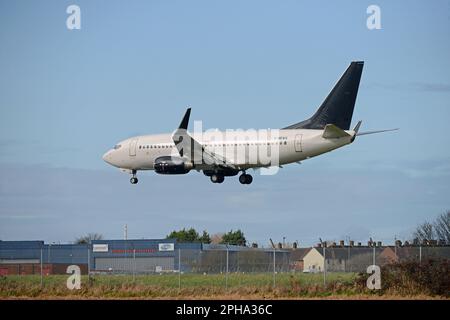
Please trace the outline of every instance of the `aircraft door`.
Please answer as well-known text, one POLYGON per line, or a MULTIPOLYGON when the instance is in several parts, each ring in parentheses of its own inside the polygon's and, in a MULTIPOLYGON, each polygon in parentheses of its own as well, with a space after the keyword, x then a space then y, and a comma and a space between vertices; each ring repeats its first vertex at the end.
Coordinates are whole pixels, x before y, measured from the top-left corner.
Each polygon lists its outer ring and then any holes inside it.
POLYGON ((136 156, 136 151, 137 143, 138 139, 134 139, 130 141, 129 148, 129 156, 136 156))
POLYGON ((297 134, 295 137, 295 144, 294 142, 295 147, 295 151, 298 152, 302 152, 302 134, 297 134))

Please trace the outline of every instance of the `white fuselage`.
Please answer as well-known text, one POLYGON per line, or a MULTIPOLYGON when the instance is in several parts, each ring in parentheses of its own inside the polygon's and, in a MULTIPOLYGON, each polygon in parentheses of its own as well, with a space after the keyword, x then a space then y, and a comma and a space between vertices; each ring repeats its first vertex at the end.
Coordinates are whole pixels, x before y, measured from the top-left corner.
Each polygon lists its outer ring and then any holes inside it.
MULTIPOLYGON (((300 161, 328 152, 348 144, 352 142, 355 132, 351 130, 346 131, 350 136, 331 139, 322 137, 324 130, 302 129, 290 129, 286 130, 278 130, 277 136, 267 137, 266 130, 261 130, 265 134, 257 134, 261 131, 256 131, 256 137, 252 140, 246 132, 234 133, 232 137, 226 139, 226 132, 219 131, 203 133, 199 141, 206 151, 221 155, 231 160, 234 165, 242 169, 282 165, 300 161), (267 162, 268 157, 260 156, 270 154, 270 163, 267 162)), ((122 141, 104 155, 103 159, 110 164, 119 168, 127 170, 153 170, 155 159, 164 156, 179 156, 171 134, 158 134, 133 137, 122 141)), ((207 165, 199 163, 192 169, 199 170, 207 169, 207 165)))

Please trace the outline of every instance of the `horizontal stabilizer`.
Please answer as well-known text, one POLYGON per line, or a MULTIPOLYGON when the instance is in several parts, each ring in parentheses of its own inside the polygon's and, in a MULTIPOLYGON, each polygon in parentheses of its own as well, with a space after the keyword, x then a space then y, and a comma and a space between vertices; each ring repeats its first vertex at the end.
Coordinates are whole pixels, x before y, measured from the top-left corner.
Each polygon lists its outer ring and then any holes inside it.
POLYGON ((399 130, 399 128, 395 128, 393 129, 389 129, 373 131, 359 132, 356 133, 356 136, 359 136, 372 134, 386 132, 399 130))
POLYGON ((325 127, 322 137, 326 139, 329 139, 346 137, 350 136, 348 133, 336 126, 332 124, 327 124, 325 127))

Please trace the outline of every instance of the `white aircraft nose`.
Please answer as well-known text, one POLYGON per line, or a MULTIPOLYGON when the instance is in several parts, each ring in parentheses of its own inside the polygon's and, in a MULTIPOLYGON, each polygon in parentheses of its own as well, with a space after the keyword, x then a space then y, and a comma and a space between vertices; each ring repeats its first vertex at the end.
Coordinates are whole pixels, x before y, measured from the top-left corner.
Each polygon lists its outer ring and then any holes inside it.
POLYGON ((111 164, 113 163, 111 163, 112 159, 111 150, 107 151, 102 157, 102 158, 106 163, 111 164))

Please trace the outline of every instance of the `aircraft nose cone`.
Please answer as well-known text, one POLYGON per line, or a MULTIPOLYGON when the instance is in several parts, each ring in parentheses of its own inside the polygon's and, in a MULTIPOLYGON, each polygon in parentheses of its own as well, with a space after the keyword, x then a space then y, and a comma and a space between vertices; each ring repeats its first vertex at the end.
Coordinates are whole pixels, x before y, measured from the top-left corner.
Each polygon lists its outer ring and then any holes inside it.
POLYGON ((107 151, 102 157, 102 158, 106 163, 111 164, 111 150, 107 151))

